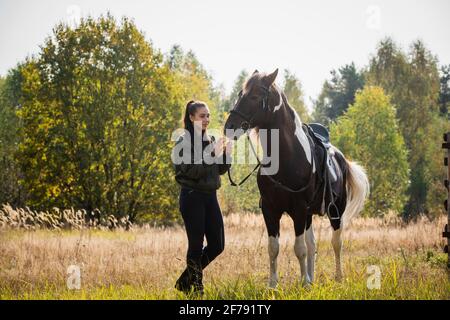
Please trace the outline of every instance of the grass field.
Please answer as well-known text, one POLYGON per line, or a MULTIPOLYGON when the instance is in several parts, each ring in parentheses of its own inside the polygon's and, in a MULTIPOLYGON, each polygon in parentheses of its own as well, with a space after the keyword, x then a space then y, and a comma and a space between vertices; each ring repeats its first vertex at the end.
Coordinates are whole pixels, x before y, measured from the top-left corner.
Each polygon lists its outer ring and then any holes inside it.
MULTIPOLYGON (((433 221, 423 218, 413 223, 405 224, 395 217, 383 219, 370 219, 356 218, 344 235, 343 263, 344 279, 341 283, 334 280, 334 256, 330 242, 331 233, 328 220, 315 216, 314 223, 317 244, 316 273, 315 283, 309 289, 299 286, 299 265, 293 250, 294 234, 291 220, 286 215, 282 220, 278 266, 280 282, 278 288, 273 290, 267 288, 268 268, 267 237, 262 216, 254 214, 232 214, 225 217, 226 235, 225 251, 204 271, 205 294, 201 299, 450 299, 449 275, 446 268, 446 255, 442 253, 443 241, 441 231, 445 223, 444 217, 433 221), (367 283, 371 274, 367 268, 374 265, 381 271, 380 289, 368 289, 367 283)), ((175 280, 184 267, 187 242, 183 227, 165 228, 140 227, 127 231, 120 230, 110 231, 88 229, 67 231, 61 230, 38 230, 30 231, 17 228, 0 228, 0 299, 178 299, 197 298, 180 293, 173 288, 175 280), (81 289, 70 290, 67 285, 69 265, 80 266, 81 276, 81 289)))

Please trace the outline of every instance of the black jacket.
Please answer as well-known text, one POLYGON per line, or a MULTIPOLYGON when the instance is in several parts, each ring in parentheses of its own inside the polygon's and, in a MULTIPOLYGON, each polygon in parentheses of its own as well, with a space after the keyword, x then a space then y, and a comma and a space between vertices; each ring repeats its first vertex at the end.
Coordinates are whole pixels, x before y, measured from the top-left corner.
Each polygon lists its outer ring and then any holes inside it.
MULTIPOLYGON (((183 134, 177 141, 174 148, 183 142, 191 151, 191 162, 189 163, 174 164, 175 174, 175 179, 181 186, 193 189, 199 191, 211 193, 220 188, 221 184, 220 174, 221 176, 230 168, 231 164, 226 164, 226 156, 223 152, 221 164, 216 157, 216 163, 210 164, 206 164, 203 159, 198 165, 194 158, 194 149, 190 142, 183 140, 184 136, 183 134)), ((204 141, 202 150, 204 151, 207 146, 215 140, 213 136, 211 136, 211 141, 204 141)), ((183 157, 183 149, 179 152, 179 156, 183 157)))

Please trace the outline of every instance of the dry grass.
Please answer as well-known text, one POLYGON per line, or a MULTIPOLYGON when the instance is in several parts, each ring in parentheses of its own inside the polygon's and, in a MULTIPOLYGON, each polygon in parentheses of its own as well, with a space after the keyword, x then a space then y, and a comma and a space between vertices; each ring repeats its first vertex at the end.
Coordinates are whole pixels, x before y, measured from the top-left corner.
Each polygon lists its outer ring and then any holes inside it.
MULTIPOLYGON (((225 217, 226 235, 226 249, 205 271, 206 299, 255 299, 323 299, 363 299, 367 298, 390 299, 449 299, 450 289, 445 264, 445 255, 441 253, 443 244, 441 233, 442 227, 445 223, 444 217, 433 221, 423 218, 414 223, 405 224, 393 216, 383 219, 356 219, 344 236, 344 280, 341 284, 334 281, 334 257, 330 243, 331 233, 328 220, 315 216, 314 223, 317 243, 316 284, 309 290, 300 287, 297 282, 299 275, 299 266, 293 251, 294 237, 292 222, 287 216, 282 218, 279 259, 280 285, 278 290, 270 291, 265 288, 268 272, 267 237, 262 216, 254 214, 232 214, 225 217), (382 272, 382 289, 369 291, 366 286, 368 265, 379 265, 382 272)), ((89 229, 71 230, 26 230, 3 227, 0 231, 0 299, 61 299, 72 298, 177 299, 186 297, 173 289, 173 285, 184 264, 187 241, 183 227, 163 228, 141 227, 126 231, 120 229, 115 231, 89 229), (68 265, 81 266, 82 290, 68 290, 66 286, 68 265)))
POLYGON ((132 225, 128 217, 118 219, 112 215, 101 215, 99 210, 95 210, 91 212, 84 210, 79 210, 69 209, 61 210, 55 207, 50 211, 34 211, 29 208, 13 208, 8 204, 4 204, 0 210, 0 227, 7 227, 13 229, 24 229, 28 230, 47 229, 53 229, 57 230, 66 229, 84 229, 91 228, 103 230, 107 229, 128 228, 132 225))

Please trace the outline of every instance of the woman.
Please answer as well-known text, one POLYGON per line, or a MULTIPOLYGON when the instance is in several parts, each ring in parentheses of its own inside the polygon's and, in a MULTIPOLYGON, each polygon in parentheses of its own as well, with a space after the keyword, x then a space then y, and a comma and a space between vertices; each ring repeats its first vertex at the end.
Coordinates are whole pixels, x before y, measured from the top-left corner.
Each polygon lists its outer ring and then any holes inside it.
MULTIPOLYGON (((231 141, 225 145, 223 137, 216 143, 214 137, 208 135, 207 128, 210 122, 210 115, 208 106, 202 101, 190 101, 186 107, 184 118, 185 133, 178 140, 176 144, 184 143, 181 151, 187 150, 191 153, 186 164, 185 157, 180 164, 175 164, 175 179, 181 186, 179 201, 179 206, 186 230, 188 239, 187 267, 176 282, 175 288, 186 293, 192 291, 203 294, 202 270, 224 250, 224 229, 221 211, 217 199, 216 191, 221 185, 220 176, 226 172, 230 166, 226 160, 231 154, 231 141), (195 146, 201 146, 201 152, 194 152, 195 146), (205 154, 215 162, 206 161, 205 154), (204 236, 207 241, 207 246, 203 248, 204 236)), ((184 154, 179 152, 178 157, 184 154)))

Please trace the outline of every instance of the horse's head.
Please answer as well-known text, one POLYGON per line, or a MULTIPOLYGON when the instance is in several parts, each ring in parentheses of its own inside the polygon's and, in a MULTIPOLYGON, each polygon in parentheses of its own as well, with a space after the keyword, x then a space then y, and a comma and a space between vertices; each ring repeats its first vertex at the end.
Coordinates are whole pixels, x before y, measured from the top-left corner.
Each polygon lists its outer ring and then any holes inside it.
POLYGON ((224 130, 227 137, 237 139, 248 130, 257 127, 261 128, 265 126, 270 118, 269 114, 277 110, 282 104, 282 97, 274 82, 278 73, 278 68, 270 74, 261 73, 256 70, 243 86, 243 88, 239 93, 237 100, 224 126, 224 130))

